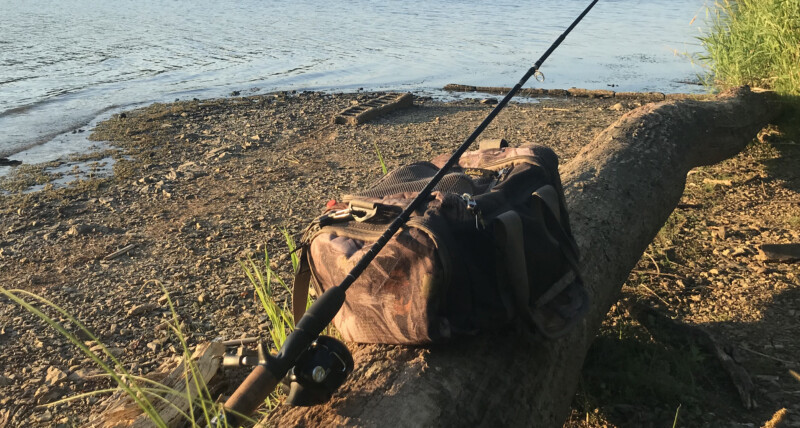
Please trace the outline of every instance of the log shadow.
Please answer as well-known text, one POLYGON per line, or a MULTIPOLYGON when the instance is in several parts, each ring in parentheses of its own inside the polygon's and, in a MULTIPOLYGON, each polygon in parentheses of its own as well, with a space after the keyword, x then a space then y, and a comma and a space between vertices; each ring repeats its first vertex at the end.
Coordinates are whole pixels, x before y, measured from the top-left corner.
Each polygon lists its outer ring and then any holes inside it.
POLYGON ((769 127, 760 134, 761 139, 777 152, 777 156, 772 157, 764 161, 770 176, 785 182, 785 187, 796 192, 800 192, 800 153, 800 96, 787 96, 781 96, 781 101, 787 106, 781 117, 776 121, 777 127, 769 127), (772 133, 776 131, 780 133, 772 133))
POLYGON ((757 407, 745 410, 737 385, 716 356, 688 330, 699 327, 676 321, 669 321, 672 325, 656 322, 639 322, 630 317, 620 317, 614 325, 605 325, 589 350, 583 367, 581 384, 573 404, 573 414, 564 427, 602 426, 608 424, 619 427, 653 427, 672 426, 678 411, 677 426, 730 426, 735 423, 759 426, 770 419, 777 410, 787 407, 792 424, 800 422, 800 380, 791 372, 800 373, 800 331, 797 327, 800 314, 800 288, 796 282, 777 295, 764 310, 761 321, 748 323, 722 320, 700 326, 725 348, 737 365, 743 368, 752 382, 751 396, 757 407), (585 420, 593 423, 587 426, 585 420))

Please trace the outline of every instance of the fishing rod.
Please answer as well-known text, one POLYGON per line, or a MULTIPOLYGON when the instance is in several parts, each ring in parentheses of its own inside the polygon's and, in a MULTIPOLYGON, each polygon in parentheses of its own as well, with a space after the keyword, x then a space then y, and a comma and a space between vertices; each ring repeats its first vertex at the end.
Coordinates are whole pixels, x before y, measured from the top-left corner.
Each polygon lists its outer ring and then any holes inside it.
MULTIPOLYGON (((309 399, 296 398, 303 395, 303 387, 293 388, 304 383, 292 382, 293 390, 286 401, 299 403, 308 402, 313 404, 321 402, 319 397, 325 399, 342 384, 353 367, 352 357, 346 347, 337 340, 326 336, 320 336, 325 327, 331 322, 344 303, 347 290, 366 269, 381 250, 410 217, 429 197, 435 187, 477 138, 517 93, 531 76, 536 75, 542 64, 599 0, 593 0, 560 36, 550 46, 546 51, 467 138, 435 175, 362 257, 340 284, 325 291, 307 310, 276 355, 269 355, 262 342, 259 346, 256 367, 224 404, 225 413, 224 418, 228 426, 238 426, 240 418, 250 416, 263 402, 288 373, 293 380, 305 380, 306 391, 317 396, 309 399), (326 369, 324 364, 335 365, 337 370, 326 369), (315 383, 319 385, 315 392, 314 387, 315 383)), ((243 358, 241 365, 245 365, 243 358)))

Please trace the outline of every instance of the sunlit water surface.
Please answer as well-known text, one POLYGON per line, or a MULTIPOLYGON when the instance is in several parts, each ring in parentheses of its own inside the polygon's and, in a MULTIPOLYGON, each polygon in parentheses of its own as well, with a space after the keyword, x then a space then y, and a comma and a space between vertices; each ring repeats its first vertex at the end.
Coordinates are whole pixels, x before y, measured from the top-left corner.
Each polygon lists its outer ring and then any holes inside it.
MULTIPOLYGON (((408 90, 433 94, 448 82, 493 86, 512 86, 589 2, 585 0, 483 1, 476 0, 334 1, 215 0, 171 1, 140 0, 92 1, 0 0, 0 156, 32 162, 86 149, 85 134, 71 134, 112 112, 156 101, 225 96, 234 91, 251 94, 280 90, 408 90)), ((541 68, 547 80, 528 85, 550 88, 578 87, 630 91, 697 92, 703 89, 691 83, 701 71, 685 55, 703 50, 695 38, 701 31, 706 2, 699 0, 601 0, 541 68)))

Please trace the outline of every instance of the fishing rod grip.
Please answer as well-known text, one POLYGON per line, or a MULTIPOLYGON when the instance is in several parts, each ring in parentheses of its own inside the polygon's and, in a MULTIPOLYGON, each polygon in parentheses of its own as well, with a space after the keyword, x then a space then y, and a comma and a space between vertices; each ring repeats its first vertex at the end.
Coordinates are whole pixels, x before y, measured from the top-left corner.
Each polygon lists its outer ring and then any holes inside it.
POLYGON ((227 424, 237 427, 238 415, 250 416, 276 388, 278 384, 295 364, 297 360, 312 344, 332 320, 344 303, 345 293, 341 287, 332 287, 323 293, 308 309, 287 338, 276 356, 267 356, 266 361, 260 362, 224 404, 227 424))
POLYGON ((239 415, 248 416, 254 413, 255 411, 276 388, 280 380, 264 365, 257 365, 254 369, 232 395, 224 404, 225 414, 225 418, 228 426, 240 426, 239 415))

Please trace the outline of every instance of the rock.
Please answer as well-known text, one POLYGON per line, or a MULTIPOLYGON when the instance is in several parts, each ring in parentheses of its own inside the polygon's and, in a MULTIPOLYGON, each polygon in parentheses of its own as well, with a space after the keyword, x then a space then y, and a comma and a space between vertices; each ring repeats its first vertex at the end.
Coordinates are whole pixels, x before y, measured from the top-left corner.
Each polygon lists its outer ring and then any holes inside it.
POLYGON ((0 375, 0 387, 4 386, 8 386, 12 384, 12 380, 9 378, 3 375, 0 375))
POLYGON ((733 185, 733 184, 732 180, 722 179, 715 179, 705 178, 703 181, 704 184, 707 184, 713 186, 719 186, 717 185, 725 186, 729 187, 733 185))
MULTIPOLYGON (((227 152, 233 151, 233 146, 227 145, 226 146, 218 147, 208 151, 204 156, 206 159, 210 159, 224 155, 227 152)), ((227 154, 230 155, 230 153, 227 154)))
POLYGON ((17 166, 23 163, 21 162, 23 161, 15 160, 11 160, 7 158, 3 157, 1 158, 0 159, 0 166, 17 166))
POLYGON ((67 379, 67 374, 55 366, 52 366, 47 369, 45 380, 46 385, 54 386, 57 385, 67 379))
POLYGON ((85 369, 77 369, 68 376, 67 379, 72 382, 79 385, 85 383, 92 374, 91 370, 85 369))
POLYGON ((38 405, 49 403, 57 399, 63 395, 65 391, 60 388, 44 385, 38 388, 34 394, 34 399, 38 405))
POLYGON ((37 414, 32 415, 31 418, 32 421, 39 423, 47 422, 51 421, 53 417, 51 411, 47 408, 43 413, 37 414))
POLYGON ((139 315, 144 313, 149 312, 159 307, 154 303, 146 303, 144 304, 137 305, 130 308, 127 313, 128 316, 132 316, 139 315))
POLYGON ((92 224, 76 224, 71 227, 66 233, 66 235, 71 236, 75 236, 84 235, 92 233, 104 233, 108 232, 108 228, 100 225, 92 224))

